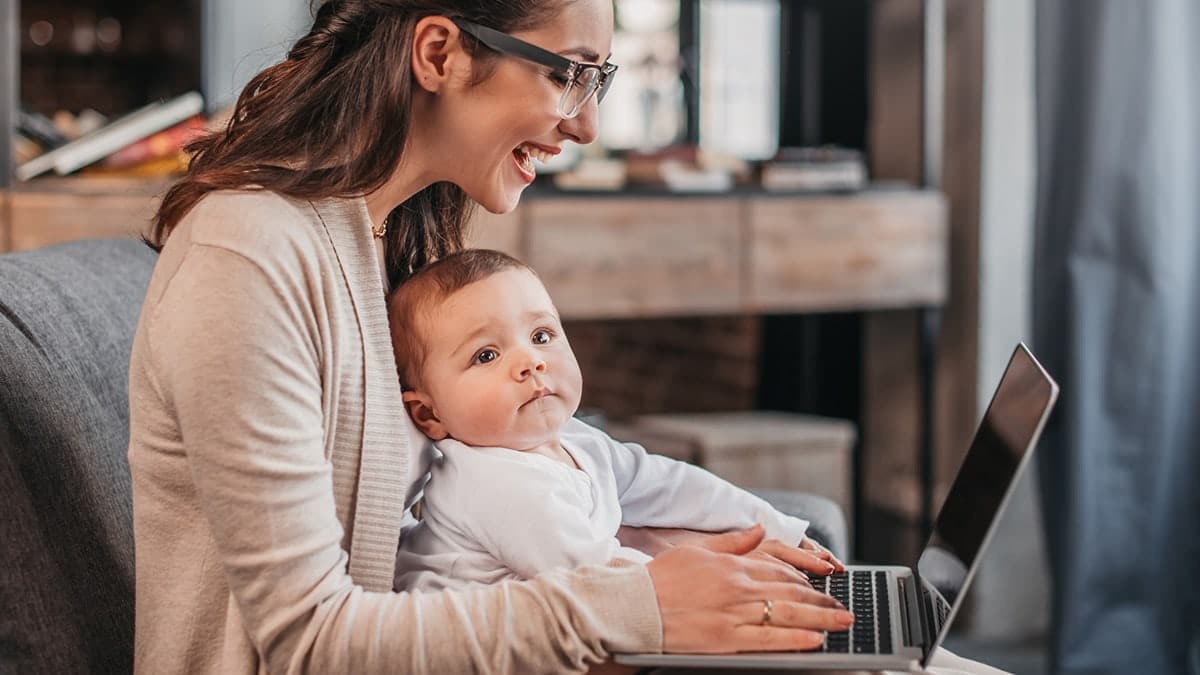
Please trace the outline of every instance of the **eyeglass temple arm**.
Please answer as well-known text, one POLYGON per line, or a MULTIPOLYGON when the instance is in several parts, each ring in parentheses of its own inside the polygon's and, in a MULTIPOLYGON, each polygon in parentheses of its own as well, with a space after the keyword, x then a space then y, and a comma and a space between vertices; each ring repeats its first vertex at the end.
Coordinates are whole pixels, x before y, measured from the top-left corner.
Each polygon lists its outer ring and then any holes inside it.
POLYGON ((566 71, 576 64, 572 60, 516 38, 494 29, 461 19, 452 19, 459 28, 474 36, 490 48, 524 58, 556 70, 566 71))

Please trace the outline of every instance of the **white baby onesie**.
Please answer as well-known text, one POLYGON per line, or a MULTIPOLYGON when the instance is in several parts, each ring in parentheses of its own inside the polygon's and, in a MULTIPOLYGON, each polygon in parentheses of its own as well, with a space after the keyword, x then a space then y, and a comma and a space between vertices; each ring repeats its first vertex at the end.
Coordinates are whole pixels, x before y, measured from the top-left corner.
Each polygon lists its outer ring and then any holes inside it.
POLYGON ((561 433, 562 444, 581 469, 576 469, 542 455, 501 448, 474 448, 450 439, 435 444, 443 456, 434 462, 422 502, 422 521, 403 536, 397 559, 396 590, 434 590, 533 577, 546 569, 605 563, 616 557, 645 563, 649 556, 619 544, 615 536, 620 525, 680 528, 717 532, 763 524, 767 536, 798 546, 807 530, 808 521, 782 514, 761 499, 693 465, 646 452, 640 445, 619 442, 587 424, 572 418, 561 433))

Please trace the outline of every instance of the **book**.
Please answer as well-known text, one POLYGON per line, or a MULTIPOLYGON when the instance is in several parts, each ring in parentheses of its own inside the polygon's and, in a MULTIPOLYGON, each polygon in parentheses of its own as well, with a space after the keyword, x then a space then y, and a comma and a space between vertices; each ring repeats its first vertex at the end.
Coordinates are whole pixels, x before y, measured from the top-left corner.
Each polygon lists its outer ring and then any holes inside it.
POLYGON ((191 157, 182 151, 172 154, 147 160, 134 164, 113 168, 101 163, 94 164, 81 170, 80 175, 87 176, 137 178, 163 178, 178 175, 186 172, 191 157))
POLYGON ((70 140, 54 123, 51 119, 38 113, 21 108, 17 113, 17 131, 47 150, 53 149, 66 144, 70 140))
POLYGON ((840 192, 861 190, 867 185, 867 172, 862 153, 856 150, 834 147, 818 147, 814 148, 781 148, 772 160, 765 162, 762 167, 761 178, 762 187, 768 191, 823 192, 840 192))
POLYGON ((105 168, 117 169, 139 165, 148 161, 168 157, 179 154, 187 144, 204 133, 207 125, 203 115, 194 115, 183 122, 137 141, 107 156, 102 162, 105 168))
POLYGON ((56 111, 51 119, 55 125, 69 141, 77 139, 102 127, 108 123, 108 119, 103 115, 92 109, 85 109, 74 115, 70 111, 64 110, 56 111))
POLYGON ((554 175, 553 180, 556 187, 562 190, 583 190, 614 191, 623 188, 626 182, 626 166, 623 161, 615 159, 599 159, 585 158, 572 169, 554 175))
POLYGON ((112 153, 148 136, 173 126, 203 111, 204 103, 202 96, 196 92, 190 92, 166 102, 149 104, 73 141, 54 149, 18 166, 15 173, 18 180, 25 181, 52 170, 61 175, 66 175, 100 160, 112 153))
POLYGON ((44 150, 39 144, 19 133, 12 135, 13 141, 13 157, 14 163, 22 163, 30 160, 42 154, 44 150))
POLYGON ((733 188, 734 184, 733 176, 729 171, 722 168, 711 168, 678 160, 664 160, 660 166, 660 172, 664 183, 667 189, 674 192, 724 192, 733 188))

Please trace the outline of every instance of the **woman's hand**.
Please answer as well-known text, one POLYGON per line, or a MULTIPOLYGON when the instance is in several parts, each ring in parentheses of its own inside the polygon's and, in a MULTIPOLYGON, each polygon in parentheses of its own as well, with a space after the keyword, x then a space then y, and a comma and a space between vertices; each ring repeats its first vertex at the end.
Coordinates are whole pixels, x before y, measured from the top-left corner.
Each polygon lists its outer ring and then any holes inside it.
POLYGON ((845 571, 845 565, 830 551, 825 547, 810 537, 805 537, 801 543, 800 548, 833 565, 835 573, 845 571))
POLYGON ((843 631, 853 623, 853 616, 834 598, 811 589, 802 573, 794 567, 751 555, 762 542, 764 534, 760 525, 750 529, 713 536, 703 540, 670 548, 646 565, 654 584, 663 624, 663 650, 675 653, 726 653, 742 651, 786 651, 815 649, 823 643, 825 631, 843 631))
POLYGON ((799 547, 789 545, 781 541, 773 539, 763 541, 752 555, 775 562, 780 562, 813 575, 824 576, 845 570, 844 564, 825 548, 810 538, 806 536, 799 547))

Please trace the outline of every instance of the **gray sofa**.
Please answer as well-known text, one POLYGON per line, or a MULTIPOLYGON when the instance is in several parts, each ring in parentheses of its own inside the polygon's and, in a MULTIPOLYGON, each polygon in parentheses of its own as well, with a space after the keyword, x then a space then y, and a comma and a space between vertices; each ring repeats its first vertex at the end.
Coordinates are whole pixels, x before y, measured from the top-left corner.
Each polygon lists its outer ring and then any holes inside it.
MULTIPOLYGON (((132 665, 133 617, 133 548, 130 480, 126 458, 128 435, 127 372, 132 333, 156 255, 138 241, 110 240, 66 243, 27 253, 0 254, 0 539, 0 673, 130 672, 132 665)), ((817 497, 776 491, 763 493, 783 510, 811 519, 814 537, 845 557, 847 528, 836 504, 817 497)))

